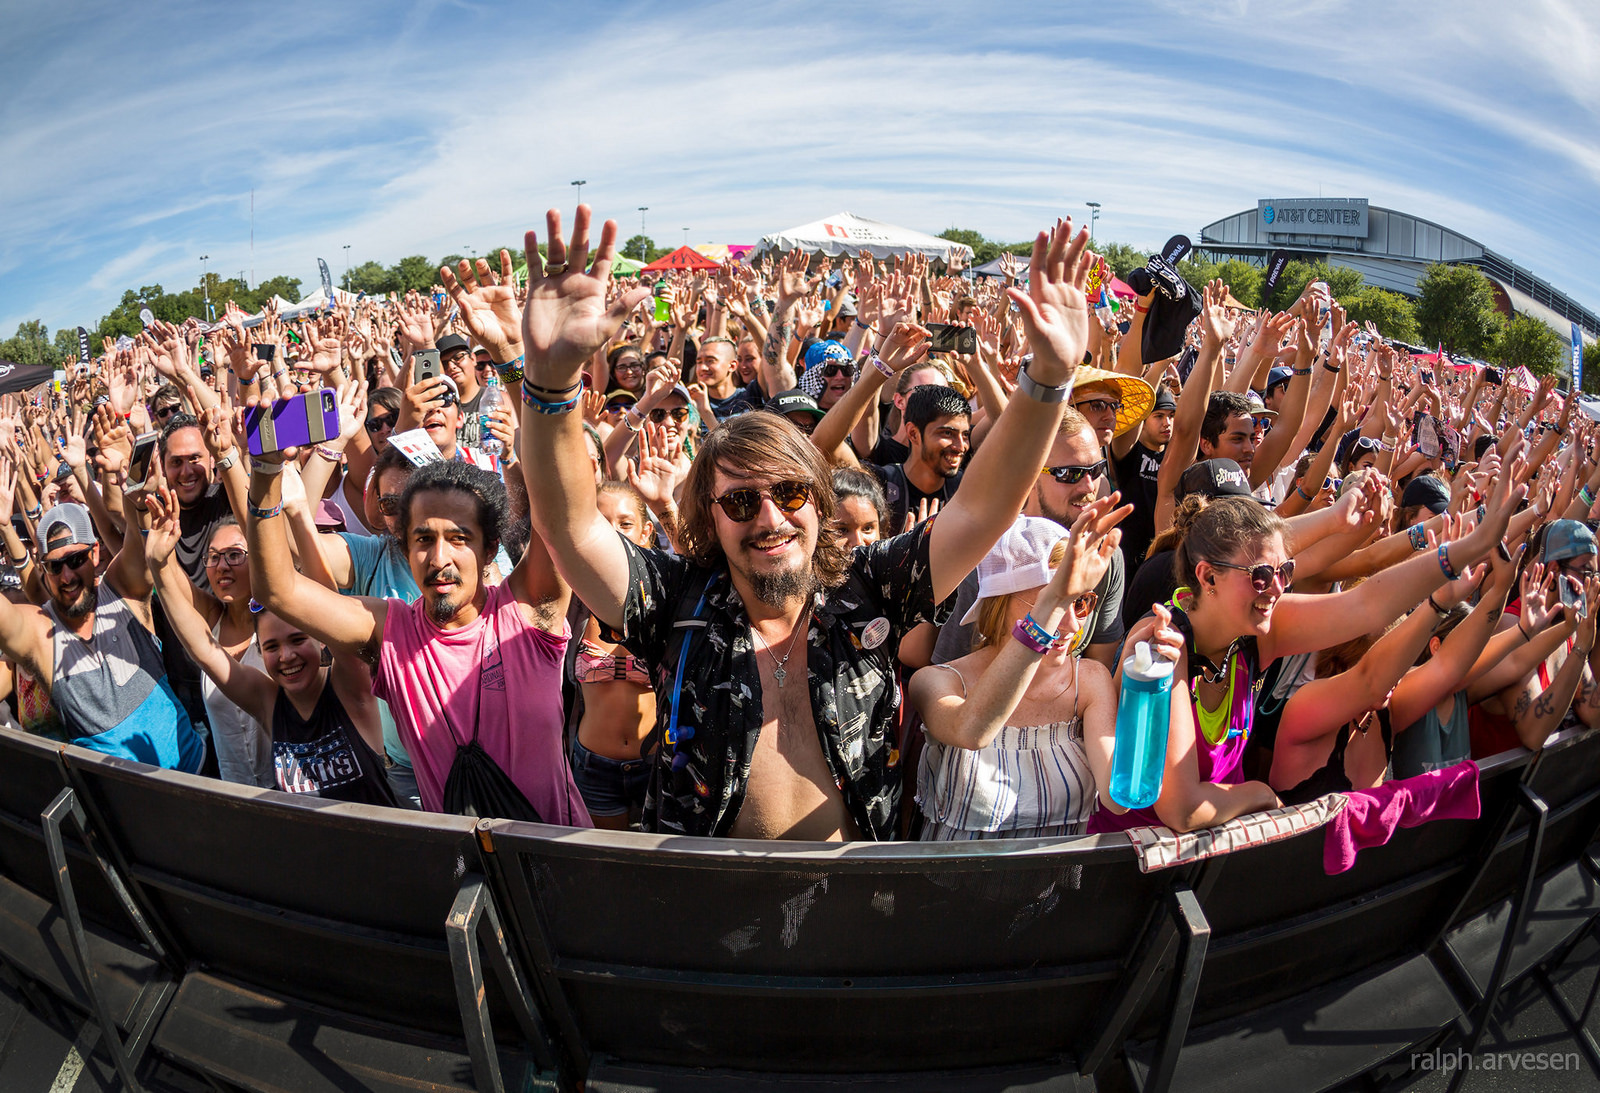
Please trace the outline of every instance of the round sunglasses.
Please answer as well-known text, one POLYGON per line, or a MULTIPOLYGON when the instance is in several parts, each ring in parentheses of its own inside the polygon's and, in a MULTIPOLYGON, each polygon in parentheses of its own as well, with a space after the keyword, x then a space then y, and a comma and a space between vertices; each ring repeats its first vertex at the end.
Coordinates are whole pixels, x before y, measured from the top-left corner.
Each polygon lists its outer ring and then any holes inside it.
POLYGON ((781 481, 764 488, 745 487, 735 489, 713 499, 729 519, 737 523, 748 523, 758 514, 765 499, 770 497, 776 506, 785 513, 794 513, 804 507, 811 499, 811 488, 808 483, 797 481, 781 481))
POLYGON ((1255 591, 1259 593, 1267 591, 1276 577, 1286 591, 1291 584, 1295 566, 1294 560, 1290 559, 1276 567, 1264 562, 1249 567, 1221 561, 1210 561, 1213 566, 1243 572, 1247 574, 1255 591))
POLYGON ((669 409, 657 407, 649 412, 649 420, 653 423, 658 425, 664 423, 669 415, 674 422, 681 424, 687 421, 691 412, 688 407, 678 407, 669 409))

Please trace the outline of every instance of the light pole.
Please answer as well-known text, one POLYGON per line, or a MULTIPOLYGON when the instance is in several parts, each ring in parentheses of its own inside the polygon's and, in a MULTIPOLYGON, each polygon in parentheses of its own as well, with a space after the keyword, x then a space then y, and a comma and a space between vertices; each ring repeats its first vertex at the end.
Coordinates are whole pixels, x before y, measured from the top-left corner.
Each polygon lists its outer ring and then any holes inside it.
POLYGON ((209 258, 208 254, 199 256, 202 263, 202 286, 206 318, 208 322, 211 321, 211 309, 209 301, 209 288, 207 279, 206 264, 209 258))
POLYGON ((577 188, 577 200, 580 205, 582 202, 582 187, 586 184, 586 180, 573 180, 570 184, 577 188))
POLYGON ((1090 227, 1091 243, 1094 239, 1095 223, 1099 214, 1100 202, 1090 201, 1084 204, 1091 209, 1091 223, 1090 227))
POLYGON ((343 246, 346 260, 345 287, 347 293, 350 289, 350 257, 349 252, 352 246, 347 244, 343 246))
POLYGON ((682 230, 684 234, 684 240, 683 245, 687 246, 688 233, 690 229, 688 227, 684 227, 682 230))
POLYGON ((645 239, 645 214, 649 207, 641 206, 637 208, 641 215, 640 242, 640 261, 643 262, 647 260, 647 255, 645 239))

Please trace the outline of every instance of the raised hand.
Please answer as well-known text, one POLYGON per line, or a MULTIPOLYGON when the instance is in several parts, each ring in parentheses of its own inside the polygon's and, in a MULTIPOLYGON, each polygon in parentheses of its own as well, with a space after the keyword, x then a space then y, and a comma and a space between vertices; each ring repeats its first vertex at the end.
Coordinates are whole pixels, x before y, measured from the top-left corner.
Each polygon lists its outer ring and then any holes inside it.
POLYGON ((677 465, 666 454, 668 443, 665 426, 646 422, 638 437, 639 453, 636 465, 632 460, 625 464, 627 482, 640 494, 652 511, 658 511, 659 507, 673 504, 679 477, 677 465))
POLYGON ((810 294, 821 281, 821 275, 807 276, 809 257, 805 252, 796 249, 785 254, 779 262, 776 275, 777 303, 780 311, 810 294))
POLYGON ((459 261, 456 273, 445 267, 440 268, 441 281, 457 307, 463 322, 478 342, 490 350, 491 357, 501 363, 512 361, 522 353, 521 315, 515 292, 515 280, 511 256, 507 250, 500 250, 500 272, 494 271, 486 259, 476 259, 476 268, 465 259, 459 261))
POLYGON ((163 484, 146 492, 146 507, 150 517, 150 527, 144 538, 144 548, 147 561, 152 571, 159 571, 171 557, 181 535, 178 506, 174 497, 163 484))
POLYGON ((584 272, 590 247, 590 208, 582 204, 577 208, 570 244, 561 238, 561 214, 552 208, 547 215, 549 265, 546 269, 537 250, 537 232, 526 232, 525 249, 529 275, 527 297, 522 316, 522 339, 529 378, 549 391, 563 391, 575 385, 584 362, 607 343, 633 309, 650 294, 649 288, 637 287, 607 302, 607 285, 615 252, 617 224, 610 219, 604 223, 592 271, 584 272))
POLYGON ((925 328, 914 323, 897 322, 886 339, 880 359, 893 371, 898 373, 924 359, 931 343, 931 333, 925 328))
POLYGON ((1021 320, 1034 356, 1030 371, 1033 380, 1050 387, 1068 383, 1082 359, 1088 342, 1088 308, 1083 289, 1088 267, 1087 249, 1088 233, 1081 230, 1074 235, 1071 219, 1059 220, 1050 232, 1040 232, 1034 241, 1030 265, 1030 282, 1026 293, 1015 287, 1008 289, 1009 298, 1021 308, 1021 320))

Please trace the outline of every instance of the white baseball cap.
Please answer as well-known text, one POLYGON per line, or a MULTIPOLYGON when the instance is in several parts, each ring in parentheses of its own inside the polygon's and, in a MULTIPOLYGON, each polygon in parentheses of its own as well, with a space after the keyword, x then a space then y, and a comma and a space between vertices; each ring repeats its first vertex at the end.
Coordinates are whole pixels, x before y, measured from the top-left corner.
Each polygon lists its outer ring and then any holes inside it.
POLYGON ((1020 516, 976 567, 979 583, 977 598, 959 622, 968 626, 976 620, 979 602, 987 598, 1003 596, 1042 587, 1049 583, 1055 571, 1048 561, 1054 546, 1069 535, 1068 531, 1054 521, 1040 517, 1020 516))

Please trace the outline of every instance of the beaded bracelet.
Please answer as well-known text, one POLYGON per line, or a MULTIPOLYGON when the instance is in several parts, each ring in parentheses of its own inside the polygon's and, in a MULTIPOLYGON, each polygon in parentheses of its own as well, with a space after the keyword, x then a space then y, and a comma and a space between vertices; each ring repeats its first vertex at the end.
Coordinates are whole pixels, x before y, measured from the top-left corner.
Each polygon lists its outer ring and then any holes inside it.
POLYGON ((1447 554, 1448 542, 1441 542, 1438 547, 1437 558, 1439 566, 1447 581, 1454 581, 1459 579, 1459 574, 1451 564, 1447 554))
POLYGON ((1050 647, 1048 643, 1043 643, 1036 639, 1030 631, 1027 625, 1027 620, 1018 620, 1013 629, 1012 636, 1026 648, 1035 653, 1042 655, 1048 652, 1050 647))
POLYGON ((1412 526, 1408 529, 1409 542, 1414 552, 1426 549, 1426 531, 1425 524, 1419 523, 1412 526))

